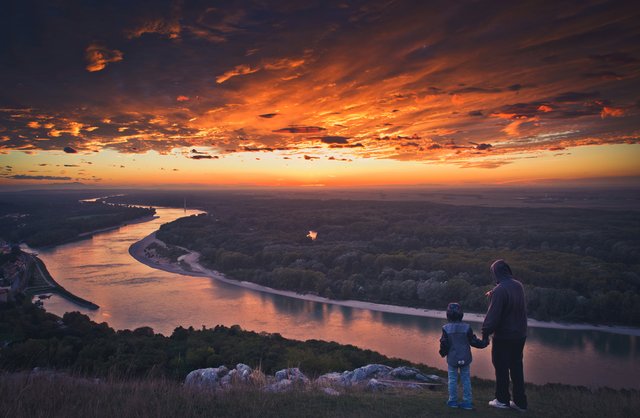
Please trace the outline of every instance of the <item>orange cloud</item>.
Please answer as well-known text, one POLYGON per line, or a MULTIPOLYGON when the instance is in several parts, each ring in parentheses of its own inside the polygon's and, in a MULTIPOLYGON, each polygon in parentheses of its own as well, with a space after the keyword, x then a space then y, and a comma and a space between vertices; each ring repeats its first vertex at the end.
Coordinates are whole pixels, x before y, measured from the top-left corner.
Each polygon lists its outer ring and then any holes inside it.
POLYGON ((229 79, 233 77, 254 73, 260 70, 260 68, 252 68, 247 65, 238 65, 232 69, 216 77, 216 82, 219 84, 223 83, 229 79))
POLYGON ((544 105, 540 105, 538 108, 539 111, 547 113, 553 111, 553 108, 551 106, 542 104, 544 105))
POLYGON ((176 100, 179 102, 189 101, 191 99, 188 96, 180 95, 178 96, 177 96, 176 100))
POLYGON ((96 72, 104 69, 108 63, 123 61, 123 55, 121 51, 117 50, 110 50, 98 44, 90 44, 85 51, 85 56, 87 63, 86 69, 90 72, 96 72))
POLYGON ((138 38, 145 34, 158 34, 166 36, 171 39, 175 39, 179 37, 181 30, 181 26, 178 20, 174 20, 154 19, 148 21, 137 27, 126 32, 126 34, 129 39, 138 38))
MULTIPOLYGON (((216 82, 220 84, 233 77, 257 72, 261 70, 267 70, 271 71, 289 69, 295 69, 301 66, 305 63, 305 59, 296 59, 282 58, 278 59, 268 60, 253 68, 248 65, 239 65, 228 71, 220 75, 216 78, 216 82)), ((298 77, 296 76, 288 79, 292 79, 298 77)))
POLYGON ((607 117, 621 117, 625 115, 625 111, 623 108, 619 108, 607 106, 604 106, 600 114, 601 118, 604 119, 607 117))

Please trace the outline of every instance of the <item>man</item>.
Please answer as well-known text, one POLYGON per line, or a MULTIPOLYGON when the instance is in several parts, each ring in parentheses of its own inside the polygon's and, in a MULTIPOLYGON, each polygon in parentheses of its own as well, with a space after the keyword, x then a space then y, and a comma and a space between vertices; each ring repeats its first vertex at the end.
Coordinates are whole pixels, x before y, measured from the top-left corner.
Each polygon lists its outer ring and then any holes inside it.
POLYGON ((527 333, 527 322, 525 297, 522 284, 514 278, 510 268, 504 260, 497 260, 491 266, 491 272, 497 283, 496 287, 488 293, 490 297, 490 304, 482 328, 483 340, 488 341, 489 336, 493 334, 492 349, 492 362, 495 370, 496 380, 496 399, 489 402, 490 406, 498 408, 512 408, 522 411, 527 410, 527 400, 524 387, 523 364, 523 350, 527 333), (513 401, 509 392, 509 382, 510 376, 513 386, 513 401))

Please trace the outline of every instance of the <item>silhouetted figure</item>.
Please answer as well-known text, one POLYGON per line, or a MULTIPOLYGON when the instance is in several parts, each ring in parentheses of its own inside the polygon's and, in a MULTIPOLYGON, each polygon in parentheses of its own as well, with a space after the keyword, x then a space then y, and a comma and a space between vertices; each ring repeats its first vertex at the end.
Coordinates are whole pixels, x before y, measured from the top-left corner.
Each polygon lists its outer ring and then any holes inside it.
POLYGON ((491 272, 497 283, 496 287, 488 293, 491 301, 482 327, 483 340, 488 342, 489 336, 493 334, 492 349, 492 362, 495 370, 496 382, 496 399, 492 400, 489 405, 498 408, 512 408, 520 410, 526 410, 528 406, 524 387, 523 364, 523 350, 527 334, 527 326, 526 305, 524 291, 522 284, 514 278, 509 265, 503 260, 497 260, 491 266, 491 272), (509 389, 510 378, 513 385, 513 400, 511 400, 509 389))

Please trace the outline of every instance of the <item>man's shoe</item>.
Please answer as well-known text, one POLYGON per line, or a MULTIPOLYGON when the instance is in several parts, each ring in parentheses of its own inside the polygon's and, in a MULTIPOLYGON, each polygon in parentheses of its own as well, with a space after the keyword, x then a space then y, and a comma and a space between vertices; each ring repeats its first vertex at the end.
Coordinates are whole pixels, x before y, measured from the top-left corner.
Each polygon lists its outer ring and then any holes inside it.
POLYGON ((488 403, 490 407, 491 406, 500 409, 508 409, 509 407, 510 406, 506 404, 501 402, 496 399, 494 399, 488 403))
POLYGON ((510 401, 510 406, 511 408, 521 412, 526 412, 527 409, 525 408, 520 408, 514 401, 510 401))
POLYGON ((448 407, 453 408, 458 408, 459 406, 457 402, 458 401, 448 401, 447 404, 448 407))

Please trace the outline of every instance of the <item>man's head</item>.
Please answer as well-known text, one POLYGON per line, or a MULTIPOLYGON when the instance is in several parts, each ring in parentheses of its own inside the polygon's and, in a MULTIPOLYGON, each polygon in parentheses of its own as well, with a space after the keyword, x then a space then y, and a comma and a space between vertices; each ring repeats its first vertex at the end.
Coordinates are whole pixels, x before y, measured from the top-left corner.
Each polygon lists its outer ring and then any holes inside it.
POLYGON ((509 266, 502 258, 493 262, 490 268, 492 274, 497 283, 500 283, 504 279, 512 278, 513 276, 512 272, 509 266))
POLYGON ((449 303, 447 307, 446 315, 448 320, 453 322, 460 321, 462 320, 463 316, 463 312, 461 307, 459 303, 449 303))

